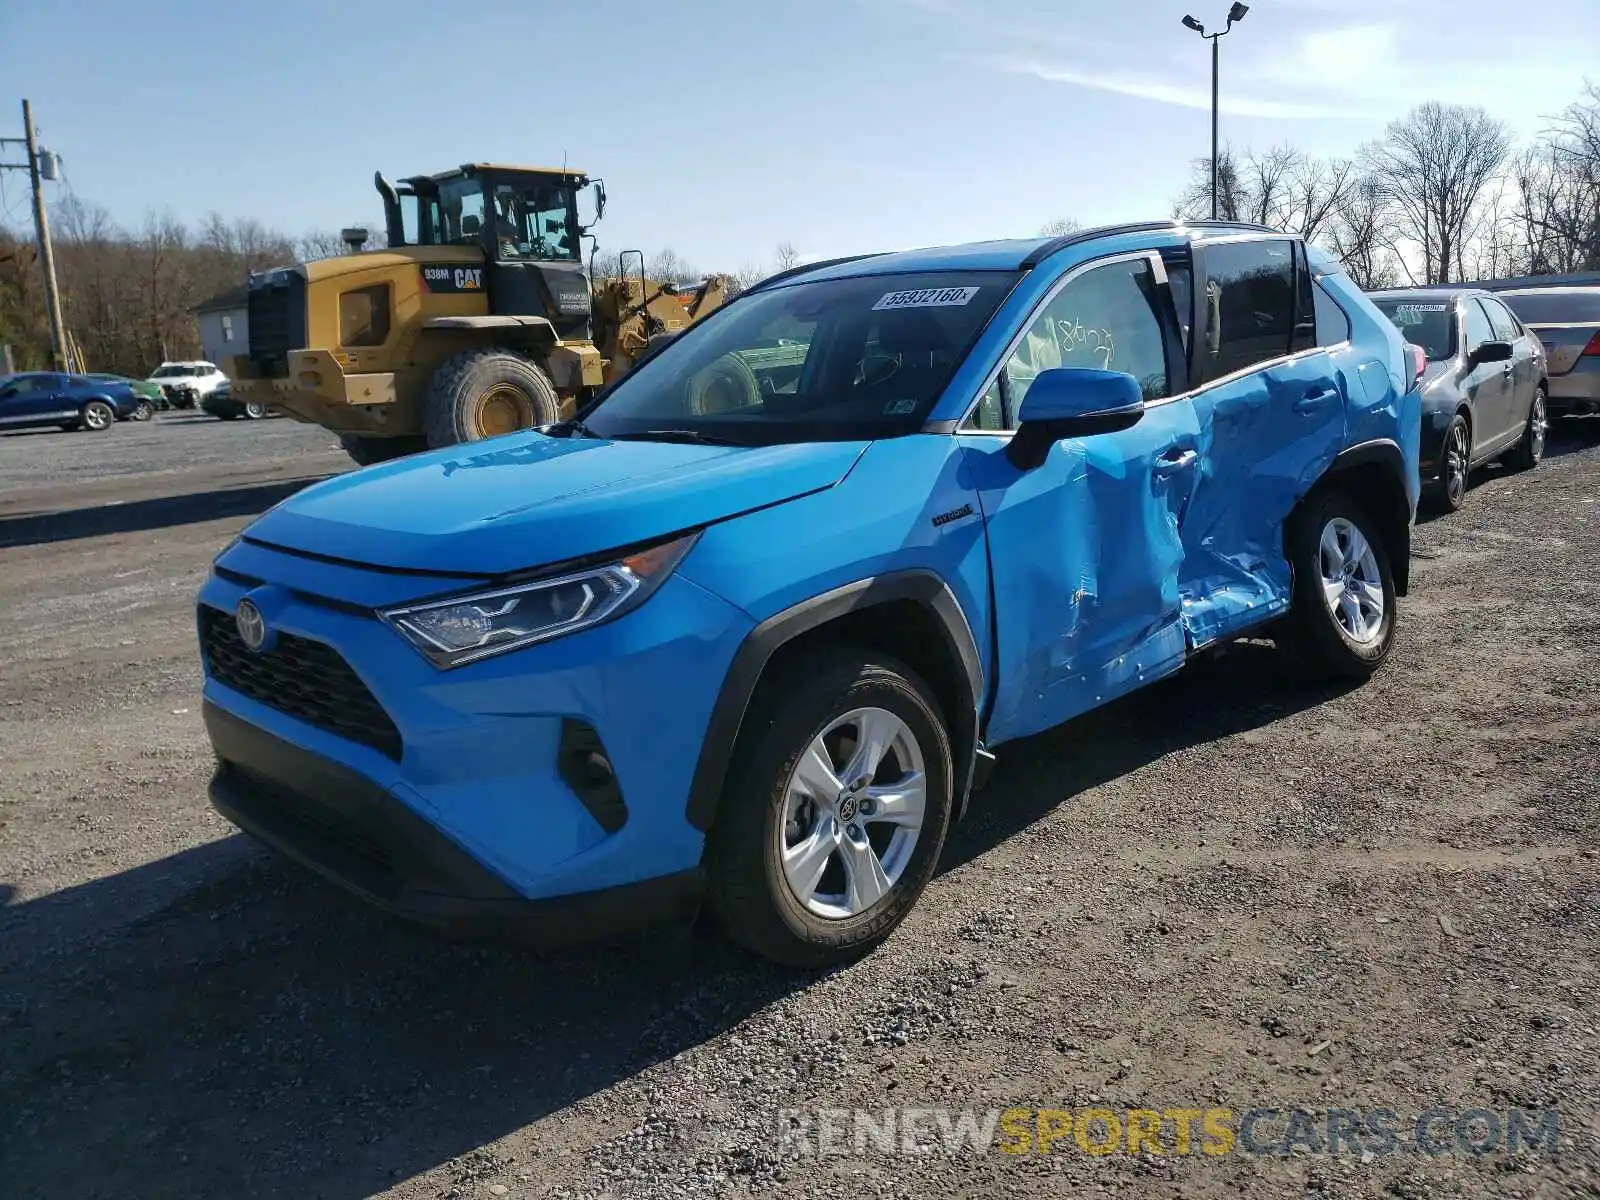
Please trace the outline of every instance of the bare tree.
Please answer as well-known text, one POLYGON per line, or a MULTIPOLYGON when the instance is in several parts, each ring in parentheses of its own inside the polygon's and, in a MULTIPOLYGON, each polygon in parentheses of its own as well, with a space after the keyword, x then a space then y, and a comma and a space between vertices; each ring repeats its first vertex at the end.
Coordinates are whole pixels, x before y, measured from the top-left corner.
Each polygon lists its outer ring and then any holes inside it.
POLYGON ((1059 217, 1051 220, 1042 225, 1038 232, 1040 237, 1063 237, 1080 231, 1083 227, 1081 223, 1071 218, 1059 217))
POLYGON ((1535 273, 1560 273, 1600 269, 1600 85, 1589 83, 1582 98, 1570 106, 1541 139, 1518 159, 1512 170, 1520 198, 1515 217, 1527 247, 1528 270, 1535 273))
POLYGON ((1353 182, 1319 228, 1317 240, 1338 258, 1355 283, 1365 290, 1398 285, 1405 264, 1395 250, 1392 210, 1383 187, 1370 177, 1359 177, 1353 182))
POLYGON ((1388 126, 1384 139, 1365 148, 1365 163, 1395 209, 1395 223, 1403 240, 1418 248, 1423 261, 1423 283, 1447 283, 1459 270, 1460 254, 1481 193, 1508 158, 1511 143, 1503 123, 1489 116, 1483 108, 1428 102, 1388 126))
POLYGON ((801 257, 792 242, 786 240, 778 243, 775 251, 773 272, 778 272, 791 269, 800 263, 801 257))

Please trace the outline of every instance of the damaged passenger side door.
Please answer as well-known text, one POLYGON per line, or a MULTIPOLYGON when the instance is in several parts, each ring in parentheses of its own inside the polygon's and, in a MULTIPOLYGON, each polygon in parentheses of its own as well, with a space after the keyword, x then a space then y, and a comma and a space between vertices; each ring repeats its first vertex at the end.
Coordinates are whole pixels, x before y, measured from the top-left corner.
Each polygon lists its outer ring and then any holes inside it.
POLYGON ((1186 654, 1177 586, 1182 552, 1179 524, 1194 480, 1198 431, 1189 401, 1173 397, 1186 389, 1185 365, 1165 269, 1159 253, 1141 252, 1082 265, 1065 274, 1026 320, 957 436, 983 509, 994 598, 994 639, 999 687, 987 729, 990 741, 1002 741, 1051 727, 1180 666, 1186 654), (1107 370, 1133 375, 1143 396, 1144 413, 1130 428, 1050 442, 1041 459, 1018 466, 1009 452, 1027 390, 1041 372, 1062 367, 1107 370))

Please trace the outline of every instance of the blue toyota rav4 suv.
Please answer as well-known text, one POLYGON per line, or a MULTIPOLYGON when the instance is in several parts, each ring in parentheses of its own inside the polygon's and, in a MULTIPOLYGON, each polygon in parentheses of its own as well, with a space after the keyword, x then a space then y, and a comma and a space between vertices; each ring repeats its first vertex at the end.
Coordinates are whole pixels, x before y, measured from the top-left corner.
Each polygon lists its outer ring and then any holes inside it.
POLYGON ((770 279, 666 345, 571 422, 377 465, 309 488, 265 514, 219 555, 198 599, 206 723, 219 761, 212 802, 237 825, 386 909, 441 928, 563 941, 706 908, 735 941, 781 962, 816 965, 858 955, 887 937, 931 878, 946 834, 1000 748, 1178 670, 1192 654, 1248 631, 1271 631, 1315 671, 1362 677, 1383 663, 1393 640, 1418 490, 1419 406, 1401 337, 1336 266, 1295 238, 1250 226, 1167 222, 818 263, 770 279))

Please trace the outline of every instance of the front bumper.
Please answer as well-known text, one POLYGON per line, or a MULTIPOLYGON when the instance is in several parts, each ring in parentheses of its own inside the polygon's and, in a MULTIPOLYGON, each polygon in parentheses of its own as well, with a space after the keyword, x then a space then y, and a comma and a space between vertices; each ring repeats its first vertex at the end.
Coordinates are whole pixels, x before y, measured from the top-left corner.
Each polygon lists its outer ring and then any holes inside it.
POLYGON ((331 352, 323 350, 289 350, 284 377, 261 377, 247 355, 229 360, 235 400, 257 402, 279 409, 297 420, 322 426, 335 432, 366 436, 392 434, 395 421, 404 424, 409 413, 397 405, 397 381, 394 373, 347 373, 344 364, 331 352))
POLYGON ((638 925, 675 917, 691 904, 705 836, 687 820, 687 797, 715 698, 735 652, 753 624, 744 613, 679 575, 669 579, 643 607, 611 623, 452 670, 438 671, 374 614, 372 609, 467 588, 473 581, 388 574, 290 555, 243 540, 224 552, 200 593, 202 634, 208 730, 222 766, 212 790, 215 806, 237 824, 387 910, 436 926, 503 932, 544 943, 586 938, 618 924, 607 912, 617 896, 638 925), (276 639, 265 652, 217 641, 216 621, 233 629, 233 612, 248 594, 276 639), (605 759, 616 796, 581 773, 590 751, 605 759), (392 736, 374 736, 374 721, 391 721, 392 736))
POLYGON ((208 701, 203 706, 205 724, 219 763, 209 791, 214 808, 239 828, 380 909, 451 936, 484 937, 554 947, 610 936, 660 922, 691 921, 698 908, 703 879, 697 868, 628 885, 544 900, 528 900, 386 791, 354 770, 306 751, 251 724, 208 701))

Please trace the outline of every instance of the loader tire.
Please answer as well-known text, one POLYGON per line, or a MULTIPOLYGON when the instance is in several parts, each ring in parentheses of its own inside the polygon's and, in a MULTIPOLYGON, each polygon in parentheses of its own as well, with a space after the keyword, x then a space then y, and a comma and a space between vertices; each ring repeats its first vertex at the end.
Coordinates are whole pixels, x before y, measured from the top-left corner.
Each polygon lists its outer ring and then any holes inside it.
POLYGON ((539 367, 517 353, 502 349, 468 351, 441 364, 432 376, 424 402, 424 426, 429 447, 439 448, 556 422, 559 400, 551 380, 539 367))

